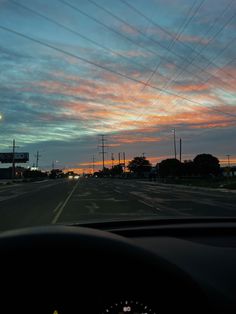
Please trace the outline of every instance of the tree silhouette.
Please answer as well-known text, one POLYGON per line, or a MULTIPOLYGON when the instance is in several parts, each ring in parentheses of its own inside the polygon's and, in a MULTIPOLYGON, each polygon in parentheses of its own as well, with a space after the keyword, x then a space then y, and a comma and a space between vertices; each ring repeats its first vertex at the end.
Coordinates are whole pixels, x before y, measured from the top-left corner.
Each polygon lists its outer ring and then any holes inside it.
POLYGON ((130 161, 128 165, 128 169, 132 172, 138 175, 138 176, 142 176, 145 172, 150 172, 151 168, 151 164, 149 160, 146 159, 146 157, 134 157, 134 159, 130 161))
POLYGON ((111 170, 110 168, 110 172, 112 176, 121 175, 123 173, 123 169, 121 165, 115 165, 111 170))
POLYGON ((160 162, 159 167, 159 173, 161 177, 165 177, 170 176, 174 177, 175 176, 180 176, 181 174, 181 162, 178 160, 174 158, 169 158, 171 159, 166 159, 160 162))
POLYGON ((203 176, 210 175, 219 175, 220 173, 220 166, 218 158, 215 157, 210 154, 200 154, 196 156, 193 161, 197 172, 198 174, 203 176))

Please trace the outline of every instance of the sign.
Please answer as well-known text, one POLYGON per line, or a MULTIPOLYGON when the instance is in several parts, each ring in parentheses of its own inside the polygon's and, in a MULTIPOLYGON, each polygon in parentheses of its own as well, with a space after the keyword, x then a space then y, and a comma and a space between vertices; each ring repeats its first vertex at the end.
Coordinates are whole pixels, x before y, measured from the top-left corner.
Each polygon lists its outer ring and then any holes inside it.
MULTIPOLYGON (((27 163, 25 162, 29 161, 29 153, 25 152, 20 152, 22 153, 14 153, 14 159, 15 163, 27 163)), ((0 162, 3 163, 12 163, 13 161, 13 153, 0 153, 0 162)))

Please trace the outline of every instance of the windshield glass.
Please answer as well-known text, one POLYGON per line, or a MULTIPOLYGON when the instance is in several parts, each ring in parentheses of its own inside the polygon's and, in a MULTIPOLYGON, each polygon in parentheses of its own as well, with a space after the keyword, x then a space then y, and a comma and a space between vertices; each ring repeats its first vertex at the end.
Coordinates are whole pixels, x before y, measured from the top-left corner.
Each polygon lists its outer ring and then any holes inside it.
POLYGON ((235 135, 236 109, 236 2, 232 0, 221 1, 217 0, 69 0, 0 0, 0 231, 29 226, 62 223, 77 223, 113 220, 212 217, 235 217, 236 192, 236 158, 235 135))

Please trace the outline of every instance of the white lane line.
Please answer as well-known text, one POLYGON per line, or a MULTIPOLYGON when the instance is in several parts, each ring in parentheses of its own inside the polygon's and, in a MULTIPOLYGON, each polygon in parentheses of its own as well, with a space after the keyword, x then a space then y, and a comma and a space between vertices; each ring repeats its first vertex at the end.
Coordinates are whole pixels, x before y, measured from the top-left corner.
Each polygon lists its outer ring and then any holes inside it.
POLYGON ((153 209, 157 209, 155 210, 161 211, 161 209, 150 204, 142 200, 138 200, 139 202, 143 204, 152 208, 153 209))
POLYGON ((68 202, 73 194, 78 185, 79 181, 75 184, 75 185, 71 192, 70 193, 67 197, 63 204, 62 205, 59 209, 57 213, 53 219, 52 222, 52 224, 55 224, 59 218, 68 202))
POLYGON ((63 202, 60 202, 53 211, 53 213, 57 212, 61 206, 63 202))
POLYGON ((138 200, 139 202, 149 207, 153 208, 153 206, 146 202, 142 200, 138 200))
POLYGON ((121 194, 122 192, 120 190, 116 189, 114 189, 114 191, 121 194))

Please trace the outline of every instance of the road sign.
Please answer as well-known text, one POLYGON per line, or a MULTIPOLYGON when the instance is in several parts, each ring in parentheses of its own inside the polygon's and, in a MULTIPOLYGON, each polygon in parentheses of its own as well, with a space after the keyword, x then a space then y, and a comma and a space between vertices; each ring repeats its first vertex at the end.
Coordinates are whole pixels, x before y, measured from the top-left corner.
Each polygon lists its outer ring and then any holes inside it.
POLYGON ((14 153, 14 161, 13 159, 13 153, 0 153, 0 162, 3 163, 12 163, 13 161, 16 163, 27 163, 25 162, 29 161, 29 153, 25 152, 22 152, 18 153, 14 153))

